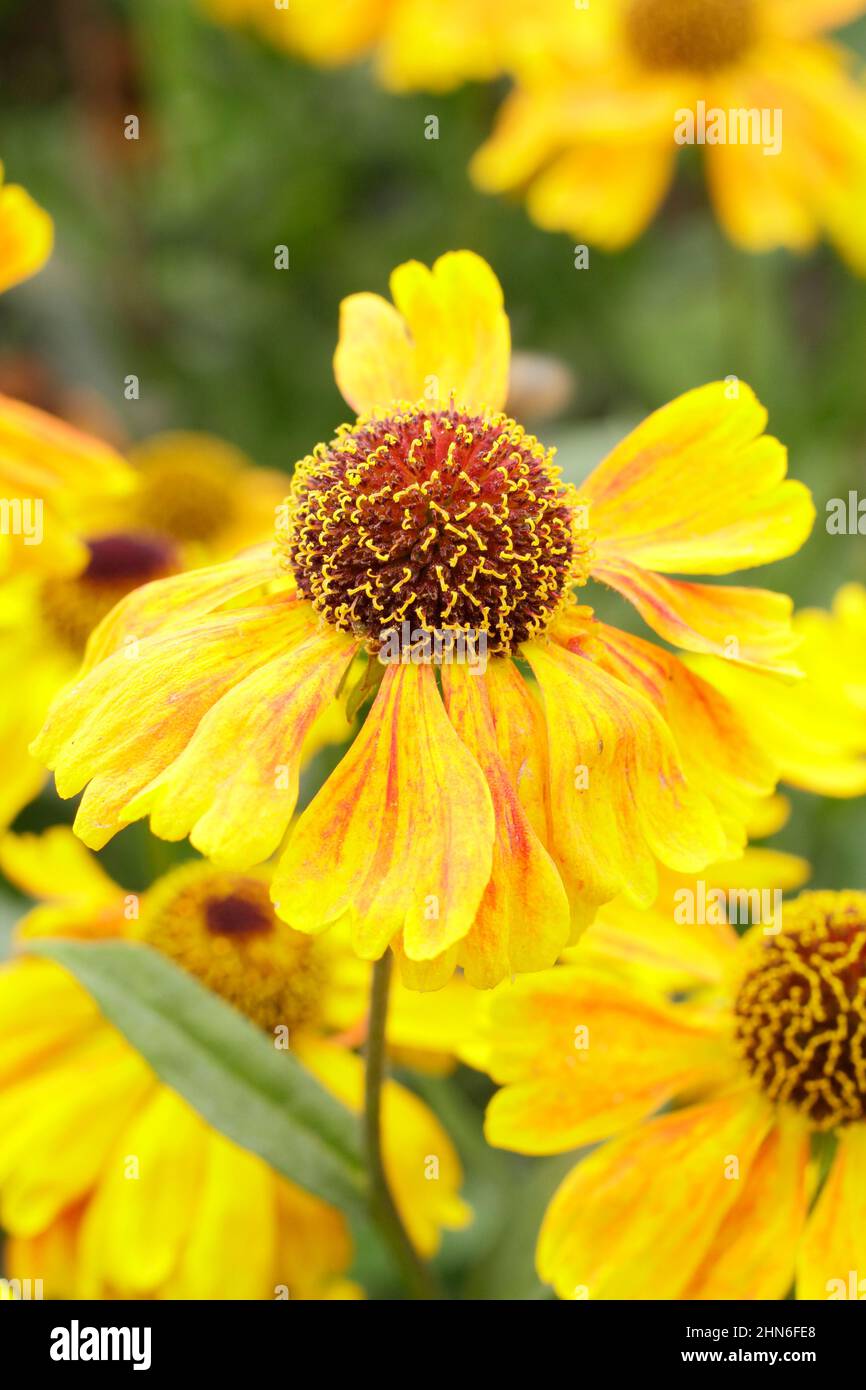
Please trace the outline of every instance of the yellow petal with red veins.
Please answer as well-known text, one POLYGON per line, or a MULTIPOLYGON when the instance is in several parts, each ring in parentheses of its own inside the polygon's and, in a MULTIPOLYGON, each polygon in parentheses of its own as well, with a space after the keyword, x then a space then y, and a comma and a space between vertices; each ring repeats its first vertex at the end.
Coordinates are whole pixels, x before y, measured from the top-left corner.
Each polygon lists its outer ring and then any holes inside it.
POLYGON ((598 966, 562 966, 502 987, 492 996, 486 1032, 490 1048, 484 1068, 504 1087, 490 1100, 484 1130, 489 1143, 523 1153, 550 1155, 595 1142, 627 1127, 658 1109, 677 1093, 712 1078, 719 1045, 717 1025, 680 1006, 674 1008, 598 966))
POLYGON ((600 566, 624 558, 646 569, 664 572, 720 574, 767 563, 796 552, 810 533, 815 513, 810 493, 802 484, 785 479, 788 463, 783 445, 763 433, 768 415, 746 384, 718 382, 686 393, 645 420, 599 465, 581 487, 595 539, 596 563, 600 566))
POLYGON ((632 603, 650 627, 670 643, 692 652, 717 655, 729 659, 794 675, 798 674, 796 659, 789 656, 798 641, 790 623, 793 603, 788 596, 765 590, 730 586, 710 586, 669 579, 621 560, 596 566, 592 577, 611 586, 632 603))
POLYGON ((507 396, 510 349, 510 332, 499 281, 485 261, 470 251, 443 254, 430 270, 415 260, 397 267, 390 278, 394 307, 372 295, 353 296, 344 301, 341 312, 340 338, 335 356, 335 376, 346 401, 360 414, 388 410, 398 401, 428 401, 431 407, 448 403, 452 396, 463 408, 500 410, 507 396))
POLYGON ((296 806, 301 762, 306 737, 320 712, 332 701, 358 644, 331 629, 313 634, 237 683, 207 712, 181 755, 128 805, 124 814, 131 819, 150 814, 153 833, 173 841, 189 835, 192 845, 219 866, 238 870, 266 860, 280 845, 296 806))
POLYGON ((183 751, 203 716, 233 685, 286 649, 308 618, 308 606, 277 598, 256 607, 208 616, 188 628, 176 628, 142 641, 131 656, 121 652, 105 661, 60 695, 31 751, 54 770, 59 795, 73 796, 88 782, 75 822, 76 833, 92 848, 101 848, 128 819, 124 814, 127 804, 183 751))
POLYGON ((554 1196, 542 1224, 537 1253, 538 1274, 562 1299, 681 1299, 735 1201, 773 1119, 772 1111, 747 1092, 734 1093, 662 1116, 603 1146, 577 1165, 554 1196))
MULTIPOLYGON (((610 673, 648 698, 672 731, 688 783, 702 790, 717 810, 729 838, 727 854, 736 854, 745 842, 745 829, 759 804, 774 790, 780 767, 752 731, 750 711, 737 706, 668 651, 642 639, 598 623, 591 629, 602 645, 599 659, 610 673)), ((562 633, 567 645, 573 646, 566 629, 562 633)), ((580 650, 580 634, 576 636, 574 650, 580 650)))
POLYGON ((275 873, 271 892, 279 914, 297 930, 314 932, 349 917, 354 950, 365 959, 378 959, 401 929, 407 958, 421 962, 432 960, 464 938, 472 925, 491 872, 495 819, 484 775, 455 732, 446 715, 431 666, 391 665, 386 671, 370 713, 353 745, 298 821, 275 873))
POLYGON ((552 839, 546 728, 542 706, 514 663, 509 661, 491 661, 486 672, 486 685, 499 752, 533 829, 543 844, 549 848, 552 839))
POLYGON ((741 1194, 722 1222, 702 1263, 682 1297, 689 1299, 737 1300, 784 1300, 793 1281, 797 1249, 807 1214, 809 1194, 807 1176, 810 1154, 808 1127, 797 1117, 780 1111, 777 1124, 767 1136, 741 1186, 741 1194))
MULTIPOLYGON (((442 1229, 461 1229, 471 1221, 471 1211, 458 1194, 463 1176, 459 1158, 450 1139, 432 1111, 417 1096, 390 1079, 384 1085, 382 1109, 383 1162, 394 1199, 411 1240, 421 1254, 432 1257, 440 1246, 442 1229)), ((362 1058, 341 1048, 307 1038, 298 1041, 295 1049, 298 1057, 339 1100, 360 1114, 364 1092, 364 1070, 362 1058)))
POLYGON ((471 985, 480 988, 490 988, 511 973, 544 969, 553 964, 570 936, 569 901, 555 865, 532 828, 498 750, 485 675, 474 673, 464 666, 443 666, 442 675, 446 708, 464 746, 471 752, 485 776, 493 803, 496 825, 491 875, 473 926, 461 945, 459 960, 471 985))
POLYGON ((850 1298, 862 1299, 866 1293, 866 1124, 848 1126, 840 1135, 838 1146, 828 1177, 809 1219, 797 1266, 797 1297, 806 1300, 820 1300, 850 1298))
POLYGON ((693 873, 724 854, 727 840, 706 796, 686 783, 670 731, 648 699, 606 674, 593 662, 553 644, 529 643, 522 649, 541 687, 547 722, 551 777, 551 803, 556 809, 551 850, 565 880, 578 925, 586 925, 599 905, 625 890, 638 903, 648 907, 656 896, 657 880, 654 856, 670 867, 693 873))
MULTIPOLYGON (((54 232, 52 219, 21 185, 7 184, 0 187, 0 293, 32 276, 40 270, 50 256, 53 246, 54 232)), ((2 180, 2 165, 0 165, 0 180, 2 180)))

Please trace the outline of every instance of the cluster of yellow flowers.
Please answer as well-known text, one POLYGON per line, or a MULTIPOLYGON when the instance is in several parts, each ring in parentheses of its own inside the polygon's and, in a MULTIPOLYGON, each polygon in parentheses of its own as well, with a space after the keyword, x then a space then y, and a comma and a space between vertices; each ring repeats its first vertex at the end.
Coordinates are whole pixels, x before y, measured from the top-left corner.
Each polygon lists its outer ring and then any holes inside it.
POLYGON ((866 11, 864 0, 531 0, 343 0, 325 5, 315 0, 201 0, 207 13, 223 23, 250 25, 274 44, 309 62, 332 67, 373 55, 378 76, 390 90, 442 92, 468 81, 508 77, 512 85, 490 137, 472 160, 471 177, 481 190, 522 196, 535 223, 607 250, 621 250, 644 232, 670 190, 683 145, 702 144, 708 188, 718 219, 732 242, 754 253, 780 247, 802 253, 827 237, 855 272, 866 275, 866 86, 855 69, 854 56, 826 36, 866 11))
MULTIPOLYGON (((734 378, 691 390, 642 422, 576 487, 564 481, 549 449, 507 414, 511 331, 495 272, 473 252, 396 268, 389 300, 362 291, 342 302, 334 375, 354 418, 301 461, 289 486, 207 435, 165 434, 122 454, 37 409, 0 398, 0 489, 8 510, 0 579, 0 660, 5 676, 0 868, 35 904, 16 928, 16 957, 0 970, 0 1224, 8 1232, 7 1273, 71 1297, 359 1298, 347 1214, 221 1132, 181 1096, 44 947, 46 942, 131 943, 166 958, 272 1038, 286 1029, 294 1059, 351 1113, 370 1105, 361 1047, 434 1073, 462 1061, 498 1084, 485 1121, 488 1142, 526 1154, 564 1153, 593 1144, 553 1197, 538 1240, 538 1274, 561 1298, 751 1298, 818 1297, 866 1260, 866 893, 807 892, 779 906, 810 874, 802 860, 749 846, 785 821, 778 783, 841 798, 866 794, 866 589, 844 586, 830 611, 800 611, 774 590, 702 582, 790 557, 806 542, 816 513, 752 390, 734 378), (148 816, 153 835, 200 851, 137 894, 109 878, 97 854, 119 830, 148 816), (61 797, 82 795, 72 829, 16 834, 10 825, 41 788, 48 767, 61 797), (659 642, 607 625, 591 606, 599 583, 623 597, 659 642), (301 774, 325 744, 340 747, 335 767, 297 815, 301 774), (745 936, 731 926, 743 894, 753 909, 745 936), (459 650, 423 646, 444 633, 473 639, 459 650), (39 500, 39 544, 23 524, 31 500, 39 500), (393 955, 400 977, 377 1012, 393 955)), ((208 2, 221 19, 257 19, 275 39, 316 62, 342 62, 374 48, 387 83, 437 87, 507 71, 517 84, 474 173, 487 187, 525 186, 537 220, 616 247, 643 229, 670 179, 674 151, 663 114, 711 85, 716 105, 784 105, 790 142, 779 162, 714 147, 708 172, 721 219, 741 244, 804 246, 825 231, 856 266, 866 266, 866 97, 813 32, 865 8, 848 0, 665 1, 649 30, 642 0, 535 8, 437 2, 437 23, 454 31, 430 52, 430 0, 208 2)), ((457 1150, 434 1112, 408 1087, 387 1080, 377 1120, 387 1187, 412 1251, 426 1258, 469 1219, 457 1150)), ((0 192, 0 285, 33 275, 51 251, 51 221, 20 188, 0 192)))

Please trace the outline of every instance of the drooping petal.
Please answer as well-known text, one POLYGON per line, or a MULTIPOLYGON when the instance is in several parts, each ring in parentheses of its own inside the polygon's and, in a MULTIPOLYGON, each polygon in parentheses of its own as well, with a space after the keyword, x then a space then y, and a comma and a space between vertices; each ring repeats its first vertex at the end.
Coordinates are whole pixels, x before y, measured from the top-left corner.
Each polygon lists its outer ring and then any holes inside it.
MULTIPOLYGON (((720 858, 738 853, 745 841, 745 831, 758 805, 774 790, 780 767, 754 731, 748 710, 735 704, 671 653, 640 638, 600 623, 592 625, 592 634, 602 644, 599 658, 607 671, 649 699, 673 733, 688 783, 702 790, 716 808, 729 838, 728 849, 720 858)), ((555 635, 576 651, 584 639, 583 629, 560 628, 555 635)))
POLYGON ((849 1298, 862 1299, 866 1293, 866 1154, 866 1126, 861 1123, 847 1127, 842 1132, 829 1175, 809 1219, 797 1266, 797 1295, 799 1299, 818 1300, 849 1298))
POLYGON ((192 845, 221 867, 242 869, 265 860, 279 847, 297 803, 301 759, 307 735, 320 712, 333 700, 358 645, 343 635, 329 629, 316 632, 237 683, 207 712, 181 755, 127 806, 125 813, 131 819, 150 814, 153 833, 173 841, 189 835, 192 845))
POLYGON ((485 1067, 502 1087, 489 1102, 484 1131, 490 1144, 524 1153, 547 1154, 564 1152, 615 1134, 644 1118, 681 1091, 711 1077, 719 1047, 717 1025, 682 1006, 672 1007, 633 984, 625 985, 598 963, 594 966, 563 966, 501 986, 492 997, 488 1029, 490 1049, 485 1067))
POLYGON ((486 676, 487 690, 499 752, 533 829, 543 844, 549 848, 552 839, 546 728, 542 706, 513 661, 494 661, 489 664, 486 676))
POLYGON ((578 1164, 556 1193, 547 1211, 539 1237, 537 1264, 540 1279, 553 1285, 560 1298, 622 1299, 679 1299, 703 1261, 725 1217, 738 1198, 742 1185, 774 1117, 770 1108, 752 1100, 752 1092, 739 1091, 659 1117, 599 1149, 578 1164))
POLYGON ((650 627, 669 642, 692 652, 711 654, 791 675, 798 674, 794 649, 798 641, 790 623, 794 603, 788 596, 764 590, 723 585, 712 586, 672 580, 621 559, 594 567, 593 577, 611 586, 632 603, 650 627))
POLYGON ((308 620, 309 606, 277 597, 256 607, 211 615, 186 628, 176 628, 142 641, 129 655, 123 651, 107 659, 59 696, 32 751, 54 770, 60 796, 73 796, 88 782, 75 822, 76 833, 92 848, 101 848, 125 822, 124 809, 137 793, 163 771, 182 752, 204 714, 235 684, 284 650, 308 620))
POLYGON ((611 677, 595 663, 554 644, 529 643, 522 649, 539 683, 545 705, 550 760, 551 802, 555 810, 552 852, 568 888, 576 921, 585 926, 599 905, 625 889, 638 904, 648 906, 656 896, 656 859, 683 872, 695 871, 725 854, 726 838, 717 817, 704 794, 686 783, 670 731, 647 698, 611 677))
POLYGON ((806 1218, 809 1194, 807 1176, 810 1150, 808 1128, 796 1117, 780 1112, 776 1126, 770 1131, 741 1184, 741 1195, 724 1218, 702 1263, 684 1294, 685 1299, 736 1300, 783 1300, 793 1281, 797 1248, 806 1218))
POLYGON ((676 150, 669 140, 654 139, 634 143, 618 140, 586 141, 558 156, 530 185, 527 195, 527 209, 532 220, 543 229, 566 232, 608 252, 620 251, 637 239, 655 216, 673 180, 676 150))
POLYGON ((624 557, 646 569, 669 573, 722 574, 772 561, 794 553, 808 537, 815 515, 809 490, 797 481, 786 480, 787 462, 784 446, 763 433, 768 415, 747 385, 737 381, 715 383, 689 392, 651 415, 614 449, 582 485, 581 494, 588 504, 598 566, 624 557))
POLYGON ((365 959, 378 959, 400 930, 409 960, 430 961, 464 938, 472 925, 491 872, 494 831, 493 806, 484 776, 448 721, 431 666, 390 665, 386 672, 370 713, 353 745, 298 821, 273 879, 272 894, 279 915, 300 931, 318 931, 349 916, 354 950, 365 959))
POLYGON ((448 714, 461 739, 484 773, 493 803, 496 827, 491 875, 472 928, 461 944, 459 959, 471 984, 488 989, 507 976, 518 971, 540 970, 553 964, 569 937, 570 923, 569 901, 555 865, 532 828, 498 750, 485 675, 464 666, 442 666, 443 689, 448 714))
POLYGON ((373 295, 352 296, 343 303, 340 336, 335 356, 335 378, 346 400, 360 414, 389 408, 399 401, 445 403, 453 396, 458 404, 471 409, 501 409, 506 401, 511 337, 499 282, 486 262, 472 252, 462 251, 442 255, 430 270, 415 260, 399 266, 391 275, 391 291, 395 308, 373 295))

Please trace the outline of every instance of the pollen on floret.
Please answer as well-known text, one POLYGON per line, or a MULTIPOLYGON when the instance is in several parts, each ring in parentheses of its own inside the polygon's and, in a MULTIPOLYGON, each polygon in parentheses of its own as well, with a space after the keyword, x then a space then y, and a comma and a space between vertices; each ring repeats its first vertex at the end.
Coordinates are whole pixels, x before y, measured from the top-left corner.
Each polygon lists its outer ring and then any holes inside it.
POLYGON ((771 1100, 796 1107, 820 1131, 866 1119, 866 894, 858 892, 807 892, 785 907, 783 927, 778 935, 763 937, 740 986, 735 1005, 736 1046, 748 1070, 771 1100))
POLYGON ((300 591, 335 627, 363 638, 370 652, 378 650, 386 633, 406 622, 421 632, 484 632, 489 651, 507 653, 544 630, 573 585, 585 582, 588 573, 590 540, 576 493, 563 483, 550 451, 504 414, 462 411, 453 405, 439 409, 407 405, 384 417, 370 417, 341 429, 332 443, 321 445, 297 466, 278 548, 300 591))
POLYGON ((629 47, 641 65, 652 70, 676 70, 707 73, 719 70, 738 61, 749 48, 755 33, 755 0, 630 0, 625 15, 626 34, 629 47))
POLYGON ((320 941, 297 932, 275 916, 265 876, 218 869, 206 863, 193 862, 182 866, 163 877, 146 895, 140 920, 132 927, 132 936, 165 954, 269 1033, 282 1026, 292 1029, 317 1020, 328 975, 320 941))

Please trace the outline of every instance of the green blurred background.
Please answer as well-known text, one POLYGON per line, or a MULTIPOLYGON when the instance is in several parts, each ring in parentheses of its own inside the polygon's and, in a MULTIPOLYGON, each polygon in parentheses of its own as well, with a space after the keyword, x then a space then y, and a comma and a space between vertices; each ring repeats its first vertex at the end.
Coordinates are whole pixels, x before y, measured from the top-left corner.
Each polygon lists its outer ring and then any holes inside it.
MULTIPOLYGON (((801 263, 784 254, 749 259, 725 243, 709 211, 697 161, 684 160, 675 191, 650 233, 624 256, 591 255, 589 270, 575 270, 573 242, 532 227, 519 204, 487 198, 471 188, 466 165, 490 127, 503 88, 468 86, 453 95, 394 97, 376 88, 365 65, 326 73, 298 65, 246 33, 215 27, 185 0, 0 0, 0 150, 8 180, 23 183, 56 220, 57 248, 46 270, 0 303, 0 386, 14 394, 21 382, 55 410, 70 391, 99 401, 109 433, 132 441, 167 427, 208 430, 238 444, 259 463, 286 470, 347 416, 331 371, 339 300, 357 289, 386 292, 390 268, 411 256, 429 263, 444 250, 467 246, 487 257, 503 282, 517 348, 556 355, 575 373, 572 400, 561 418, 536 427, 545 440, 558 443, 567 473, 578 480, 634 421, 686 389, 732 373, 751 383, 770 411, 770 427, 790 448, 792 473, 814 488, 819 515, 814 537, 799 555, 755 580, 793 593, 798 604, 827 604, 841 581, 866 578, 864 538, 828 536, 824 524, 826 501, 866 487, 866 291, 825 248, 801 263), (139 116, 140 140, 123 139, 123 117, 139 116), (124 377, 140 378, 140 400, 124 400, 124 377), (274 247, 289 247, 290 269, 274 270, 274 247), (425 117, 439 118, 439 140, 425 140, 425 117)), ((540 1296, 530 1254, 543 1202, 570 1160, 526 1163, 486 1149, 479 1134, 485 1086, 467 1072, 457 1085, 433 1081, 423 1086, 463 1150, 478 1218, 472 1230, 446 1242, 443 1261, 456 1291, 487 1298, 540 1296)), ((866 805, 795 795, 793 821, 774 841, 813 860, 816 887, 866 887, 866 805)), ((122 834, 106 853, 110 868, 132 888, 142 887, 179 852, 151 839, 139 825, 122 834)), ((72 817, 48 792, 21 820, 27 827, 72 817)), ((602 595, 601 612, 639 630, 618 600, 602 595)), ((845 32, 849 45, 866 56, 866 21, 845 32)), ((20 908, 9 890, 2 911, 7 928, 20 908)), ((373 1271, 373 1287, 386 1291, 387 1275, 373 1271)))

